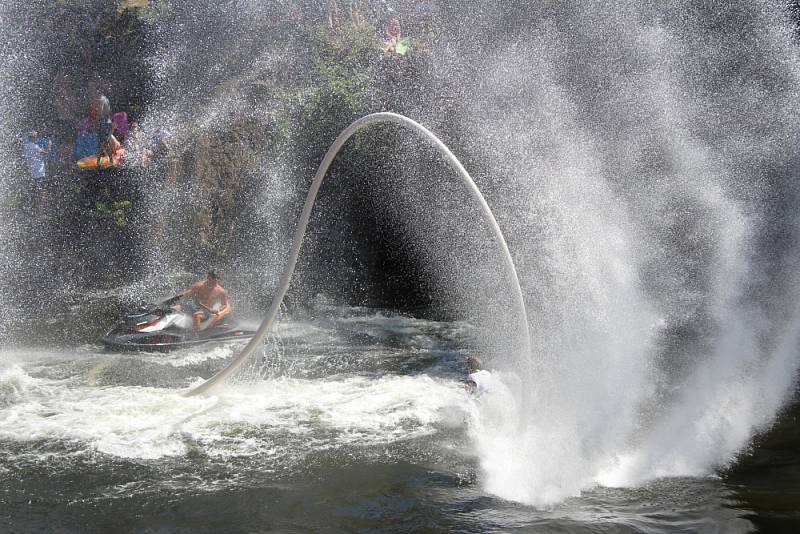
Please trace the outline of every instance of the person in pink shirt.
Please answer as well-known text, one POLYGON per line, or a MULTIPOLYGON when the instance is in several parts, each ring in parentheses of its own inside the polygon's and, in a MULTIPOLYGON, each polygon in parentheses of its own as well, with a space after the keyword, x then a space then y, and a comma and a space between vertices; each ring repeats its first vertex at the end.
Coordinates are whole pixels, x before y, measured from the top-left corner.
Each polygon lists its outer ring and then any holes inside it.
POLYGON ((114 134, 117 139, 120 143, 124 143, 127 137, 129 129, 127 113, 125 112, 117 112, 113 114, 113 125, 115 125, 113 129, 114 134))
POLYGON ((385 36, 384 45, 384 52, 395 52, 401 37, 401 29, 400 18, 396 15, 392 14, 386 18, 384 29, 385 36))

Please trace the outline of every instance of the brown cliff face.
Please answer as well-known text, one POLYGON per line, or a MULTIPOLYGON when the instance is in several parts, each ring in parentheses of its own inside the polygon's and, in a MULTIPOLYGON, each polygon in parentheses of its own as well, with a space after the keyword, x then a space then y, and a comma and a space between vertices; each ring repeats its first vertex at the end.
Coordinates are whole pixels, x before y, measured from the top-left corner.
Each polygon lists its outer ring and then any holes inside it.
POLYGON ((204 131, 187 141, 182 152, 173 151, 166 159, 162 169, 164 182, 169 186, 182 188, 186 193, 185 202, 180 208, 187 225, 183 247, 194 252, 188 255, 197 261, 214 263, 225 258, 237 236, 237 217, 244 209, 249 197, 250 178, 256 164, 262 159, 267 137, 257 125, 246 121, 239 121, 224 132, 204 131))

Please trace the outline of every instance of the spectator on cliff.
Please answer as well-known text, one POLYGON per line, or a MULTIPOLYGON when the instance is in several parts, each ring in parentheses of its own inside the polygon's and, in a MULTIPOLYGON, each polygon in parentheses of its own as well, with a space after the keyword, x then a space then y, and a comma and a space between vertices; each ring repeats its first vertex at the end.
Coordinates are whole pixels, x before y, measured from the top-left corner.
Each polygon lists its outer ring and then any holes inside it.
POLYGON ((78 126, 73 155, 73 159, 76 161, 86 157, 98 154, 98 141, 96 132, 92 131, 92 124, 89 117, 85 117, 79 122, 78 126))
POLYGON ((23 147, 23 154, 27 162, 30 176, 33 182, 37 204, 39 204, 44 200, 45 194, 45 177, 46 173, 45 162, 47 160, 52 149, 52 142, 48 140, 46 149, 37 144, 38 134, 35 130, 27 134, 23 147))
POLYGON ((384 24, 384 36, 383 49, 385 53, 392 54, 405 55, 409 49, 409 39, 401 36, 401 24, 399 16, 390 9, 390 13, 387 17, 384 24))
POLYGON ((109 166, 113 161, 114 151, 113 147, 115 139, 112 141, 113 131, 113 125, 110 101, 103 91, 99 89, 96 103, 97 115, 98 147, 97 156, 99 160, 104 153, 109 159, 109 166))
POLYGON ((113 134, 119 141, 119 142, 124 144, 128 134, 129 126, 127 112, 115 112, 112 117, 113 134))
POLYGON ((90 132, 92 129, 92 125, 90 117, 83 117, 78 123, 77 127, 77 131, 78 135, 90 132))
POLYGON ((386 19, 384 25, 384 43, 383 48, 384 52, 391 53, 397 52, 397 48, 401 38, 401 29, 400 18, 395 14, 391 13, 386 19))
POLYGON ((109 161, 109 166, 115 166, 121 164, 124 158, 124 150, 121 144, 113 134, 108 138, 107 145, 107 152, 110 152, 111 158, 109 161))

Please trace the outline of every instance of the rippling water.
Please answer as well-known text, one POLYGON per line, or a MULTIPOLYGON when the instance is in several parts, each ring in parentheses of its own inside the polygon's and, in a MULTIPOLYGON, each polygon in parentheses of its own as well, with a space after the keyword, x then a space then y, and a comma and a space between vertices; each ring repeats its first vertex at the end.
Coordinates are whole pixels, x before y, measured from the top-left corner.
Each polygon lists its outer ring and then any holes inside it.
MULTIPOLYGON (((635 488, 594 487, 551 507, 536 508, 498 499, 486 492, 479 446, 483 429, 480 412, 491 399, 469 397, 461 386, 464 341, 472 335, 469 324, 434 322, 351 308, 325 320, 284 321, 261 359, 229 386, 210 397, 183 397, 181 391, 220 368, 237 348, 229 346, 159 355, 111 355, 87 346, 62 350, 18 350, 1 353, 0 383, 0 529, 7 531, 132 532, 167 531, 215 532, 238 531, 403 531, 411 529, 479 532, 522 529, 549 532, 748 532, 759 523, 758 512, 747 504, 748 496, 761 495, 761 504, 779 501, 780 484, 764 500, 763 485, 766 479, 779 480, 760 464, 757 476, 748 479, 747 471, 732 482, 718 476, 659 479, 635 488)), ((794 482, 784 474, 787 489, 794 482)))

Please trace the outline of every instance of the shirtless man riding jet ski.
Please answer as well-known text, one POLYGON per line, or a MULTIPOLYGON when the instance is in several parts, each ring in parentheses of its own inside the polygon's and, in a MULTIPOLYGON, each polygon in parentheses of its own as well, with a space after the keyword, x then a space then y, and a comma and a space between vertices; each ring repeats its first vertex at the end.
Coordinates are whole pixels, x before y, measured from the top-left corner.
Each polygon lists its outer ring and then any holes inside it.
POLYGON ((228 292, 220 285, 218 275, 213 271, 209 271, 205 280, 199 281, 190 288, 179 294, 180 297, 190 297, 183 305, 183 309, 193 317, 193 329, 195 336, 199 335, 201 321, 211 318, 205 330, 210 330, 234 309, 229 301, 228 292))

